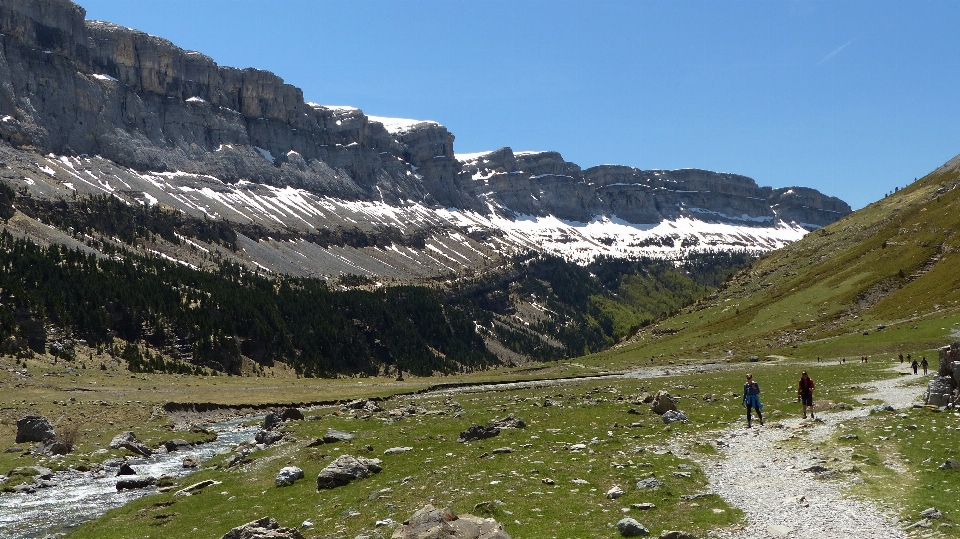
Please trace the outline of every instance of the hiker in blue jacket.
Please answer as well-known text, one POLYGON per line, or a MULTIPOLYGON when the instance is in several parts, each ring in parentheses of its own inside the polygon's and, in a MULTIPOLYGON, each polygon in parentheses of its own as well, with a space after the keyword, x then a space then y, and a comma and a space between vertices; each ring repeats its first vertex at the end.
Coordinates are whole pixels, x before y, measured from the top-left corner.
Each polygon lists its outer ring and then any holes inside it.
POLYGON ((763 425, 762 412, 762 405, 759 397, 760 389, 758 384, 753 381, 752 374, 747 374, 744 386, 743 403, 747 410, 747 416, 748 428, 752 427, 751 420, 751 413, 752 409, 756 409, 757 415, 761 425, 763 425))

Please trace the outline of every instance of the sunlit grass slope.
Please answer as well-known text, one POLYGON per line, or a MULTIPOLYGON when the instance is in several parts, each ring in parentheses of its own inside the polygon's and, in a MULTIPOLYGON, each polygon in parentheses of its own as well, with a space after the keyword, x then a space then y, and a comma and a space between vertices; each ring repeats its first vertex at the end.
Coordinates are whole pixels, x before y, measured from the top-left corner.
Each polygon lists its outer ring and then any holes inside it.
POLYGON ((960 223, 960 159, 955 159, 904 189, 806 236, 803 240, 762 257, 750 268, 738 274, 714 294, 675 316, 641 331, 630 344, 595 357, 608 366, 624 366, 653 358, 744 358, 774 354, 812 358, 907 353, 928 350, 949 342, 960 316, 960 223))

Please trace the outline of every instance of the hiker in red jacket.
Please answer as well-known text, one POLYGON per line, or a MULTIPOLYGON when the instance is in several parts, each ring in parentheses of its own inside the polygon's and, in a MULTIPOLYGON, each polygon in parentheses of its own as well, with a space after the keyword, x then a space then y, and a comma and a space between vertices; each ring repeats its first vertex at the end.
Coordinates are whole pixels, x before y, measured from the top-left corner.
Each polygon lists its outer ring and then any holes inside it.
POLYGON ((813 380, 808 375, 806 371, 804 371, 799 381, 798 390, 798 400, 802 403, 803 413, 803 418, 807 418, 807 407, 810 406, 810 414, 811 418, 815 418, 813 410, 813 391, 815 387, 813 380))

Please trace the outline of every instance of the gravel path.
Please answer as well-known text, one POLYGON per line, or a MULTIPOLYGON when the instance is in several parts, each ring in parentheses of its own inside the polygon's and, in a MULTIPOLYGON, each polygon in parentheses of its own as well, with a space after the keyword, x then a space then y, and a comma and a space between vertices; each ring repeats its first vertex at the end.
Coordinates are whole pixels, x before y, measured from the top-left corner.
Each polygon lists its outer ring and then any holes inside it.
MULTIPOLYGON (((786 439, 799 432, 798 428, 803 422, 809 426, 801 431, 813 442, 831 437, 842 422, 869 415, 869 409, 861 408, 856 410, 818 413, 818 421, 799 419, 771 420, 762 428, 754 418, 754 428, 746 429, 743 425, 725 430, 718 439, 722 459, 703 465, 712 489, 731 505, 743 510, 746 516, 745 529, 719 531, 715 536, 725 539, 759 539, 763 538, 820 539, 831 537, 855 539, 899 539, 907 537, 893 516, 884 515, 875 505, 844 496, 842 483, 816 479, 813 473, 801 471, 812 466, 824 464, 815 452, 782 451, 777 447, 786 439)), ((920 399, 921 389, 901 387, 899 378, 872 383, 872 397, 882 400, 898 409, 909 407, 920 399)))

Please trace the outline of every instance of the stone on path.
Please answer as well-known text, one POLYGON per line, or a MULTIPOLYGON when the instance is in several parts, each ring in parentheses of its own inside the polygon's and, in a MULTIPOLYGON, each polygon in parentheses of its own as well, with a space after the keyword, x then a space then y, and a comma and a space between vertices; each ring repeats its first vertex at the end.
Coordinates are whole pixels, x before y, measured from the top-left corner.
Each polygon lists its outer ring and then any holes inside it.
POLYGON ((280 527, 276 520, 270 517, 265 517, 256 521, 234 528, 224 535, 221 539, 304 539, 302 534, 295 528, 290 528, 280 527))
POLYGON ((17 431, 15 443, 40 442, 55 438, 56 435, 52 425, 46 418, 36 415, 32 415, 23 417, 17 421, 17 431))
POLYGON ((767 528, 768 533, 775 538, 786 538, 794 529, 781 525, 772 525, 767 528))
POLYGON ((647 536, 651 532, 637 521, 635 519, 626 517, 617 522, 616 526, 621 536, 626 537, 630 537, 647 536))

